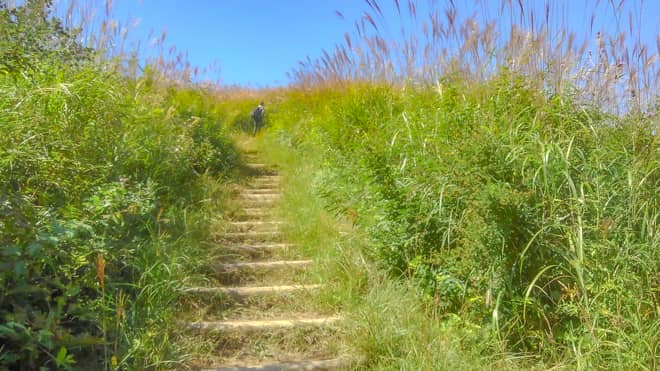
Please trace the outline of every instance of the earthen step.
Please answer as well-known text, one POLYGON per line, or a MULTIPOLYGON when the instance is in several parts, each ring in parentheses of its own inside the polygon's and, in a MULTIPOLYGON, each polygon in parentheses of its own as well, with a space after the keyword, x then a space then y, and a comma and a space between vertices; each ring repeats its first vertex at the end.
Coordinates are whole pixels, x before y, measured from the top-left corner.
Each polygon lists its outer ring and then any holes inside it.
POLYGON ((252 180, 246 188, 265 188, 267 187, 278 188, 281 182, 281 177, 276 177, 278 178, 256 178, 252 179, 252 180))
POLYGON ((186 293, 209 293, 214 294, 219 293, 237 297, 243 297, 263 295, 284 294, 302 291, 310 291, 318 289, 323 286, 319 284, 315 284, 311 285, 292 285, 270 286, 259 286, 237 287, 192 287, 181 290, 186 293))
POLYGON ((314 261, 310 260, 287 260, 285 261, 276 261, 254 262, 240 262, 236 263, 220 264, 216 265, 216 268, 221 271, 228 271, 244 269, 271 269, 287 267, 303 267, 308 266, 314 261))
POLYGON ((279 197, 266 196, 260 195, 255 196, 242 196, 238 199, 241 201, 241 206, 249 208, 257 206, 265 206, 272 207, 273 203, 278 200, 279 197))
POLYGON ((296 245, 291 243, 259 242, 254 243, 248 243, 228 245, 225 247, 232 249, 244 249, 242 248, 251 249, 285 249, 296 245))
POLYGON ((245 188, 247 189, 243 189, 242 193, 251 194, 280 194, 279 190, 276 188, 245 188))
POLYGON ((249 231, 270 232, 274 232, 278 231, 280 227, 285 223, 281 222, 283 221, 271 220, 249 219, 247 220, 237 221, 233 221, 228 223, 229 227, 232 232, 244 232, 249 231))
POLYGON ((281 195, 278 193, 244 193, 246 192, 239 194, 239 198, 243 200, 257 200, 272 199, 279 198, 281 195))
POLYGON ((239 366, 224 366, 212 368, 202 368, 201 371, 306 371, 339 369, 348 365, 348 360, 340 358, 334 358, 336 359, 313 360, 309 360, 289 362, 275 363, 255 365, 239 366))
POLYGON ((252 195, 268 197, 281 197, 281 193, 277 190, 271 191, 269 189, 265 188, 255 188, 248 191, 244 191, 237 196, 240 196, 235 198, 238 200, 244 200, 246 195, 252 195), (267 192, 261 192, 262 190, 265 191, 269 191, 267 192))
POLYGON ((257 181, 272 180, 276 180, 278 181, 282 179, 281 175, 273 174, 267 174, 263 175, 260 175, 253 178, 252 177, 252 181, 257 181))
POLYGON ((226 246, 225 249, 233 253, 240 255, 254 257, 263 257, 276 251, 280 251, 285 250, 294 245, 291 244, 281 243, 255 243, 253 244, 246 244, 234 245, 226 246))
POLYGON ((243 200, 241 203, 244 209, 258 209, 260 208, 266 210, 271 211, 274 206, 278 200, 274 199, 265 199, 263 200, 243 200))
POLYGON ((277 177, 278 178, 260 178, 262 179, 257 178, 253 179, 246 188, 256 188, 261 189, 265 188, 269 186, 273 188, 278 188, 281 183, 281 178, 277 177))
POLYGON ((273 210, 269 208, 257 207, 243 207, 241 211, 245 214, 264 215, 270 214, 270 211, 273 210))
POLYGON ((261 250, 270 251, 284 249, 286 249, 294 246, 294 244, 284 243, 258 242, 260 243, 247 243, 230 245, 224 246, 228 249, 238 251, 242 250, 251 251, 263 251, 261 250))
POLYGON ((261 176, 257 178, 252 178, 249 184, 250 186, 254 187, 255 185, 258 186, 268 185, 268 184, 273 186, 276 187, 280 184, 282 178, 280 176, 274 175, 267 175, 265 176, 261 176))
POLYGON ((229 225, 242 227, 247 226, 247 227, 254 226, 277 225, 281 225, 285 223, 282 221, 263 221, 257 220, 255 221, 233 221, 228 224, 231 224, 229 225))
POLYGON ((245 189, 249 191, 254 191, 269 190, 276 193, 281 191, 280 190, 280 185, 279 183, 271 182, 263 182, 265 183, 251 184, 249 188, 245 189))
POLYGON ((267 193, 256 194, 242 193, 240 197, 246 200, 264 200, 269 201, 277 199, 280 197, 280 194, 265 194, 267 193))
POLYGON ((316 326, 324 326, 331 325, 341 320, 341 316, 330 316, 326 317, 295 319, 265 320, 252 321, 248 320, 220 321, 202 321, 190 323, 189 328, 197 330, 220 330, 257 331, 283 329, 316 326))
POLYGON ((244 232, 226 232, 220 237, 227 239, 253 239, 262 240, 270 238, 279 237, 281 236, 281 232, 277 231, 246 231, 244 232))
POLYGON ((237 218, 240 219, 228 223, 231 232, 237 232, 256 231, 263 232, 275 232, 279 230, 280 226, 284 225, 284 222, 276 220, 267 220, 251 218, 243 219, 245 218, 237 218))
POLYGON ((249 210, 248 212, 242 211, 244 212, 238 211, 232 215, 232 218, 237 221, 252 221, 265 220, 269 220, 273 218, 273 212, 266 209, 260 210, 257 207, 256 210, 249 210))

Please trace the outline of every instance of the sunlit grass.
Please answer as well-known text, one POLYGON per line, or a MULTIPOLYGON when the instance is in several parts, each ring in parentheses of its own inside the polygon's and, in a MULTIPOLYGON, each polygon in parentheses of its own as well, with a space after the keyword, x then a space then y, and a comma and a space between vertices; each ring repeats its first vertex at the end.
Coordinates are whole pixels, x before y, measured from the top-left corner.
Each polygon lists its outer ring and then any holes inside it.
POLYGON ((221 213, 224 196, 222 183, 233 179, 239 156, 215 107, 215 96, 196 87, 174 87, 147 70, 140 76, 127 77, 116 62, 98 57, 105 51, 89 49, 78 41, 78 35, 50 16, 45 2, 36 1, 15 9, 0 8, 0 132, 0 253, 2 257, 0 307, 1 368, 118 369, 167 368, 183 359, 182 349, 169 337, 176 331, 176 305, 179 288, 197 268, 204 253, 200 242, 207 236, 208 212, 221 213))
MULTIPOLYGON (((322 311, 341 311, 349 319, 335 343, 363 369, 603 368, 657 369, 659 236, 658 231, 658 53, 634 38, 638 17, 629 17, 629 33, 589 35, 579 44, 562 24, 562 16, 504 0, 498 16, 508 13, 513 20, 499 24, 484 16, 465 18, 449 3, 435 2, 429 14, 418 13, 416 2, 395 2, 402 17, 433 31, 417 44, 412 30, 393 40, 384 39, 380 4, 368 0, 370 9, 337 49, 294 70, 292 87, 272 90, 195 88, 186 85, 196 73, 178 50, 162 51, 158 60, 140 72, 120 42, 125 39, 117 24, 106 23, 94 37, 65 29, 53 19, 38 19, 41 13, 0 10, 0 129, 0 227, 2 296, 0 334, 3 344, 0 367, 118 368, 139 369, 180 367, 191 353, 214 344, 177 343, 176 305, 180 286, 203 280, 194 273, 212 257, 207 253, 211 219, 221 218, 229 191, 224 182, 236 178, 241 159, 236 146, 263 151, 265 161, 280 165, 286 187, 279 215, 289 222, 285 232, 298 246, 291 256, 312 256, 319 262, 306 279, 328 285, 310 305, 322 311), (257 137, 259 147, 239 133, 250 130, 249 110, 265 98, 267 129, 257 137)), ((623 2, 606 2, 618 17, 623 2)))
MULTIPOLYGON (((382 273, 362 267, 346 271, 345 256, 361 256, 390 274, 383 277, 410 279, 422 293, 418 298, 428 328, 448 326, 457 333, 470 332, 468 349, 479 350, 475 362, 530 367, 529 361, 542 367, 560 366, 569 368, 618 367, 653 368, 655 355, 654 339, 658 326, 655 281, 658 253, 656 174, 659 164, 654 118, 635 115, 621 118, 578 106, 567 97, 548 99, 521 79, 508 75, 484 84, 463 84, 460 80, 443 82, 443 89, 405 88, 360 84, 329 90, 290 92, 271 119, 270 141, 301 156, 283 162, 297 164, 297 176, 309 178, 290 188, 312 183, 313 188, 297 192, 323 197, 323 208, 355 225, 350 234, 362 234, 362 239, 321 244, 324 254, 334 254, 332 276, 366 285, 382 273)), ((405 338, 401 343, 387 343, 389 324, 378 322, 369 338, 351 337, 365 342, 358 347, 378 359, 385 352, 395 352, 388 362, 442 362, 431 355, 442 345, 417 348, 414 354, 401 351, 408 348, 405 338)), ((422 329, 403 319, 398 330, 419 335, 422 329)), ((354 297, 340 295, 335 302, 354 303, 354 297)), ((354 288, 343 286, 338 292, 354 292, 354 288)), ((302 210, 309 201, 296 201, 302 210)), ((377 293, 370 300, 385 300, 377 293)), ((387 307, 393 317, 398 309, 387 307)), ((362 317, 369 318, 368 308, 362 317)))

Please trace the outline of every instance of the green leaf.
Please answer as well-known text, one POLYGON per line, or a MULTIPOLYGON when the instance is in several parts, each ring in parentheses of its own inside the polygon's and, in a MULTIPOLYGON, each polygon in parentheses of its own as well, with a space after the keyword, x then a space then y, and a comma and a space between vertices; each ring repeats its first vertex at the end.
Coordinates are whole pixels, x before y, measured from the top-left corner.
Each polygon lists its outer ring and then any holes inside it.
POLYGON ((59 350, 56 357, 56 363, 58 366, 62 366, 66 364, 67 360, 67 351, 66 347, 62 346, 59 350))
POLYGON ((41 243, 37 241, 33 241, 35 242, 30 243, 27 248, 28 255, 31 257, 37 257, 40 253, 43 247, 41 243))
POLYGON ((23 278, 27 270, 27 265, 25 261, 19 260, 14 265, 14 278, 15 280, 19 280, 23 278))

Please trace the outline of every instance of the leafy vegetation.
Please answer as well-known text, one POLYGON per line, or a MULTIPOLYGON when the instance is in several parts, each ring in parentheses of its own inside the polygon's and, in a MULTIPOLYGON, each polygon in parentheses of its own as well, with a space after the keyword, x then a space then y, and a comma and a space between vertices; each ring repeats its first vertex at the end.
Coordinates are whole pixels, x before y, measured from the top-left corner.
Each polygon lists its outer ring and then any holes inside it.
MULTIPOLYGON (((198 248, 207 231, 208 212, 219 209, 224 189, 221 182, 232 177, 240 160, 228 130, 250 131, 249 110, 267 94, 267 130, 259 139, 263 151, 282 167, 288 180, 282 213, 291 221, 290 238, 326 262, 320 279, 333 284, 320 305, 341 305, 349 317, 347 344, 363 359, 364 369, 530 368, 535 367, 657 369, 660 303, 659 298, 658 169, 658 57, 637 38, 628 49, 638 19, 630 15, 629 34, 598 33, 593 59, 586 42, 581 45, 550 9, 526 9, 520 2, 502 1, 497 18, 461 17, 453 3, 430 2, 428 18, 418 12, 417 3, 393 1, 405 26, 400 37, 384 36, 383 4, 368 0, 369 9, 343 44, 293 71, 291 87, 267 91, 201 89, 161 79, 190 73, 163 62, 137 76, 80 43, 77 30, 65 27, 49 14, 49 2, 30 1, 14 10, 0 5, 0 287, 0 368, 94 368, 137 369, 174 367, 186 356, 170 340, 178 289, 202 258, 198 248)), ((619 20, 625 2, 607 2, 619 20)))
MULTIPOLYGON (((356 246, 392 277, 412 281, 423 290, 428 309, 427 322, 450 327, 458 338, 473 330, 470 350, 481 349, 484 363, 492 364, 486 354, 500 354, 504 360, 522 357, 538 360, 544 367, 653 369, 657 366, 659 233, 657 110, 658 63, 653 55, 630 55, 615 36, 599 33, 598 48, 612 40, 589 71, 583 61, 588 49, 577 47, 550 30, 558 21, 504 1, 500 12, 514 14, 510 32, 495 33, 490 22, 466 17, 461 25, 454 4, 448 4, 444 23, 438 16, 442 9, 432 6, 426 22, 410 4, 407 15, 427 29, 442 30, 420 42, 413 31, 401 43, 383 38, 381 3, 367 1, 373 11, 356 23, 357 35, 347 35, 345 44, 294 72, 298 85, 283 93, 272 93, 281 103, 272 109, 268 146, 285 146, 312 163, 314 184, 328 208, 366 233, 369 241, 356 246), (535 14, 542 24, 531 28, 535 14)), ((376 335, 388 325, 370 327, 375 332, 365 353, 376 365, 407 357, 400 368, 451 367, 431 355, 437 348, 411 350, 403 340, 399 348, 376 335)), ((420 334, 410 322, 405 328, 420 334)), ((362 287, 367 296, 374 292, 362 287)))
POLYGON ((657 332, 658 197, 657 192, 658 147, 649 119, 631 118, 612 124, 612 117, 577 107, 561 97, 547 100, 506 76, 488 84, 470 87, 444 83, 442 93, 433 90, 403 91, 391 87, 355 86, 340 92, 322 92, 324 105, 314 107, 318 97, 294 92, 274 116, 279 142, 305 153, 321 153, 315 178, 328 206, 368 232, 367 254, 396 276, 410 278, 423 287, 437 317, 447 321, 458 315, 472 326, 483 328, 484 341, 500 345, 490 351, 537 354, 550 363, 577 362, 572 366, 589 367, 608 365, 651 367, 655 356, 654 342, 657 332))
POLYGON ((0 11, 1 50, 0 69, 0 227, 1 262, 0 269, 0 352, 0 368, 136 368, 159 367, 177 357, 167 335, 172 326, 177 287, 194 266, 195 234, 204 231, 200 201, 208 195, 203 186, 231 175, 239 157, 213 108, 214 96, 198 89, 167 87, 148 71, 138 79, 123 76, 112 62, 98 62, 97 53, 78 43, 75 32, 64 28, 49 13, 50 6, 40 1, 28 1, 25 6, 0 11))

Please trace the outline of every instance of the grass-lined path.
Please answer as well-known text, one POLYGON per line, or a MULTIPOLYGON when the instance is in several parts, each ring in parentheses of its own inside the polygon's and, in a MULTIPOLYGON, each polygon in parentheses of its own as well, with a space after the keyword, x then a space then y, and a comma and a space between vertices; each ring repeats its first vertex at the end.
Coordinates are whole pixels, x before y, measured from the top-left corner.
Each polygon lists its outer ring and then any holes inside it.
POLYGON ((318 282, 309 282, 305 272, 314 261, 297 255, 295 247, 285 241, 280 229, 284 222, 274 219, 272 211, 280 195, 280 176, 259 161, 255 153, 247 154, 249 171, 252 175, 249 184, 236 194, 241 207, 233 216, 226 229, 217 235, 218 260, 212 260, 206 269, 213 285, 186 288, 191 310, 188 327, 200 343, 205 343, 206 359, 196 361, 192 366, 199 370, 320 370, 341 368, 343 361, 333 341, 336 336, 337 324, 341 319, 340 315, 315 308, 312 297, 324 286, 318 282))

